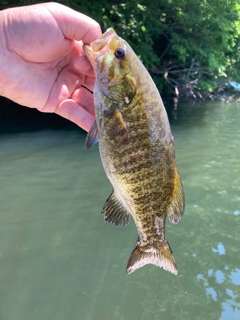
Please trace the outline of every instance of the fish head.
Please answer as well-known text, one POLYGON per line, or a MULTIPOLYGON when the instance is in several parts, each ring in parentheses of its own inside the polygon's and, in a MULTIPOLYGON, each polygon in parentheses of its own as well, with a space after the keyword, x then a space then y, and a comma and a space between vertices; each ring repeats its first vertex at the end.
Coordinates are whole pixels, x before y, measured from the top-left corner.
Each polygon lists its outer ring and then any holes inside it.
POLYGON ((136 92, 137 86, 136 79, 132 73, 131 62, 135 55, 133 51, 126 41, 119 37, 111 27, 99 38, 88 46, 89 45, 84 45, 84 50, 88 58, 92 65, 96 79, 96 84, 102 93, 110 99, 119 103, 126 104, 130 103, 136 92))

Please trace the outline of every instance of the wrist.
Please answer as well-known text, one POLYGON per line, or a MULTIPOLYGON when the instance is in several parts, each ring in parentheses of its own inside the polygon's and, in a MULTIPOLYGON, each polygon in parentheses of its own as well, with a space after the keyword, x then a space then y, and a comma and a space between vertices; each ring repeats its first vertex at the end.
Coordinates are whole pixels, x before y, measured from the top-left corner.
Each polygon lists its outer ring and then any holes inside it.
POLYGON ((11 100, 16 101, 15 97, 16 95, 16 81, 17 75, 15 69, 14 53, 9 49, 9 45, 7 33, 11 25, 12 16, 11 12, 15 9, 6 9, 1 11, 0 12, 0 96, 3 96, 11 100))
POLYGON ((7 69, 12 68, 9 64, 9 56, 10 54, 7 48, 6 28, 7 24, 7 10, 3 10, 1 11, 0 12, 0 76, 0 96, 6 96, 8 77, 7 69))

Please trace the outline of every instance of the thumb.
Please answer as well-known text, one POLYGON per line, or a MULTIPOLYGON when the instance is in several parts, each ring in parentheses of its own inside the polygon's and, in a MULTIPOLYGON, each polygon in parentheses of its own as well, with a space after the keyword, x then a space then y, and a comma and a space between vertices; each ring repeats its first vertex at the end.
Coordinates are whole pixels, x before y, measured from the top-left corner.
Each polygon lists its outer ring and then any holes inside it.
POLYGON ((94 20, 89 17, 70 8, 65 6, 58 3, 45 3, 45 5, 55 19, 58 25, 62 31, 65 38, 72 40, 76 40, 78 41, 82 40, 83 43, 89 44, 94 41, 102 34, 101 29, 98 23, 94 20))

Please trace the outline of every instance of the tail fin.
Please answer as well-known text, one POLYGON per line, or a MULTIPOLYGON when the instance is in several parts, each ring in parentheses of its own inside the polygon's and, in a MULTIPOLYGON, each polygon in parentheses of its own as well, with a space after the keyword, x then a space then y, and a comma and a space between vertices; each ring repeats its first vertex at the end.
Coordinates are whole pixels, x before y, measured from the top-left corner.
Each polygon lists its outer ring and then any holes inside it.
POLYGON ((136 246, 132 252, 127 264, 126 273, 129 274, 142 267, 147 264, 153 264, 173 273, 173 274, 177 275, 178 272, 176 263, 171 249, 168 243, 167 239, 165 239, 165 243, 158 242, 157 246, 149 245, 149 244, 145 246, 141 246, 138 240, 136 246))

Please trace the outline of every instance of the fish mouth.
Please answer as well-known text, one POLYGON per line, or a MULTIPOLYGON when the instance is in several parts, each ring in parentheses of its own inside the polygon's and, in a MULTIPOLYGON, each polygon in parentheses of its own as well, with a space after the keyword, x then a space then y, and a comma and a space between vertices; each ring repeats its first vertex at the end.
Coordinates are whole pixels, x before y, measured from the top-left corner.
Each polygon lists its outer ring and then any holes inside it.
POLYGON ((96 40, 89 45, 84 44, 83 47, 84 50, 88 59, 89 59, 92 65, 95 66, 96 64, 97 58, 105 53, 109 50, 111 40, 116 36, 116 33, 114 29, 112 28, 110 28, 96 40))

